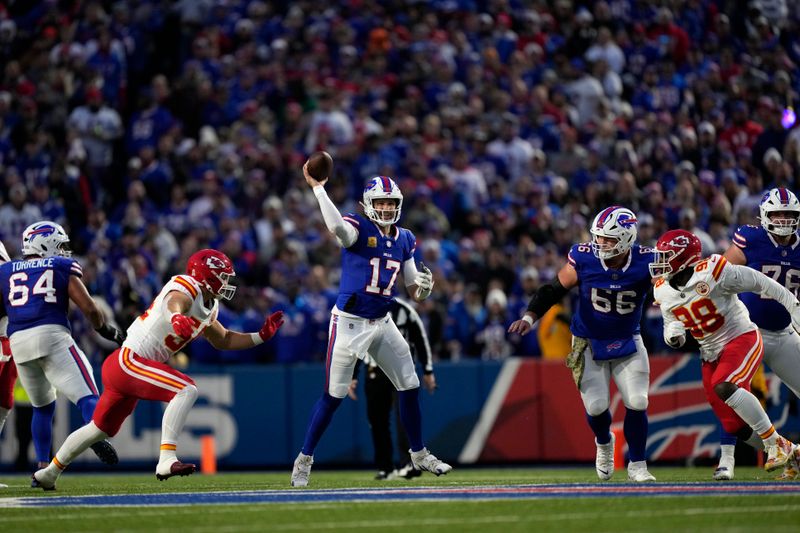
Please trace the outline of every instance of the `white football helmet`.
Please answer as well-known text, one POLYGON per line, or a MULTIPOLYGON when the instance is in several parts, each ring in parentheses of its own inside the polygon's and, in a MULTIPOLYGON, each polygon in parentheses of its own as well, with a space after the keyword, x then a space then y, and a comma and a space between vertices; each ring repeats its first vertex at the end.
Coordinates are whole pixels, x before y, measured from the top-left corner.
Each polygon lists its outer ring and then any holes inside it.
POLYGON ((635 214, 629 209, 619 206, 611 206, 598 213, 594 219, 590 231, 592 238, 592 249, 595 256, 601 259, 608 259, 624 253, 630 249, 637 237, 637 220, 635 214), (614 244, 602 243, 597 242, 598 237, 614 238, 618 241, 614 244))
POLYGON ((70 240, 63 227, 55 222, 49 221, 40 221, 28 226, 23 233, 21 250, 23 255, 30 256, 50 257, 58 255, 66 257, 70 257, 72 253, 68 245, 70 240))
POLYGON ((398 223, 401 213, 403 197, 398 186, 391 178, 384 176, 374 176, 367 184, 364 190, 362 206, 366 215, 369 219, 382 226, 388 226, 398 223), (375 209, 373 202, 380 199, 392 199, 397 201, 395 208, 390 210, 381 210, 375 209))
POLYGON ((794 193, 783 187, 771 189, 765 193, 761 200, 759 208, 760 212, 760 220, 762 227, 770 233, 779 236, 788 236, 797 231, 800 221, 800 202, 794 193), (773 213, 778 212, 790 212, 794 213, 794 217, 772 218, 773 213))

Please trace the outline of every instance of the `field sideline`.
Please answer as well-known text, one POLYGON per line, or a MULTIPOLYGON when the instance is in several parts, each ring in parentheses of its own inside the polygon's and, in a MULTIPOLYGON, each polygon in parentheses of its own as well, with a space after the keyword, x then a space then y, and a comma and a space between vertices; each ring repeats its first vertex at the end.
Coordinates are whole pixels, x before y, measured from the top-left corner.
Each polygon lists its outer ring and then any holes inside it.
POLYGON ((59 482, 58 491, 46 493, 29 488, 27 477, 17 475, 0 477, 10 488, 0 490, 0 531, 164 531, 187 530, 202 532, 267 531, 400 531, 417 528, 427 531, 576 531, 766 531, 797 531, 800 502, 800 482, 772 483, 773 476, 755 468, 737 468, 735 483, 711 483, 711 468, 652 468, 658 483, 644 485, 644 491, 670 495, 642 495, 641 485, 628 485, 624 471, 617 473, 613 482, 598 483, 590 466, 582 468, 457 469, 450 475, 436 478, 427 474, 412 481, 373 481, 371 471, 313 471, 309 489, 293 489, 288 486, 289 472, 237 473, 177 478, 160 483, 150 474, 102 475, 66 474, 59 482), (230 502, 232 498, 245 498, 235 505, 214 502, 230 502), (383 498, 404 499, 389 502, 383 498), (49 502, 58 505, 38 507, 49 502), (305 501, 279 503, 297 499, 305 501))

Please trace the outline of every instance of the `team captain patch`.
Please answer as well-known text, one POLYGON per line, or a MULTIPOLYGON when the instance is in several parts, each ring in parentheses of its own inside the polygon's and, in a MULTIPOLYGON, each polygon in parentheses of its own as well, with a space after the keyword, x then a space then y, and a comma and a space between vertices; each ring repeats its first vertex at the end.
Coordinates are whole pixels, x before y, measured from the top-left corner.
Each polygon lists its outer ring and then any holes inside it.
POLYGON ((699 282, 696 287, 695 289, 697 293, 701 296, 705 296, 706 295, 710 292, 710 288, 708 284, 704 282, 699 282))
POLYGON ((369 236, 367 240, 367 246, 372 248, 376 248, 377 246, 377 238, 373 236, 369 236))

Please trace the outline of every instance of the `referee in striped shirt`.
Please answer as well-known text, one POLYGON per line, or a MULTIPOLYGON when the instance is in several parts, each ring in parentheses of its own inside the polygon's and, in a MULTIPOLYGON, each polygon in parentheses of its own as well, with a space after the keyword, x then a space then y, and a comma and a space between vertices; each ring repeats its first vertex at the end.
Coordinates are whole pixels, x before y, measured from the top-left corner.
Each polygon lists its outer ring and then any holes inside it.
MULTIPOLYGON (((375 363, 367 355, 364 361, 366 368, 365 392, 367 403, 367 415, 371 430, 375 453, 375 462, 378 469, 375 479, 382 480, 394 479, 402 477, 407 479, 421 475, 421 471, 414 469, 408 456, 409 443, 402 424, 396 422, 398 447, 401 459, 401 468, 395 468, 390 423, 391 412, 396 412, 396 420, 400 419, 396 400, 396 390, 392 383, 375 363)), ((409 343, 412 355, 423 364, 423 374, 422 385, 431 395, 437 387, 432 362, 432 353, 427 335, 421 318, 410 302, 401 298, 396 298, 396 305, 392 311, 394 322, 409 343)), ((356 389, 361 363, 360 359, 356 365, 349 391, 350 399, 357 400, 356 389)))

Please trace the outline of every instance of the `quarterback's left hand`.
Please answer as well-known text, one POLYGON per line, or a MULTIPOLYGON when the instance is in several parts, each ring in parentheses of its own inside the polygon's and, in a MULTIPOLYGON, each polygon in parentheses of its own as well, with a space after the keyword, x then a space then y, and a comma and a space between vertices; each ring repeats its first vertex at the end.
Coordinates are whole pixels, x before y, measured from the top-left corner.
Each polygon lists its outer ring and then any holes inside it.
POLYGON ((421 270, 417 272, 414 283, 417 287, 416 293, 416 297, 418 300, 422 300, 430 296, 434 285, 433 276, 431 270, 422 263, 420 263, 421 270))
POLYGON ((262 340, 266 341, 273 337, 274 335, 284 322, 283 317, 283 311, 278 311, 271 314, 265 321, 258 333, 262 340))

